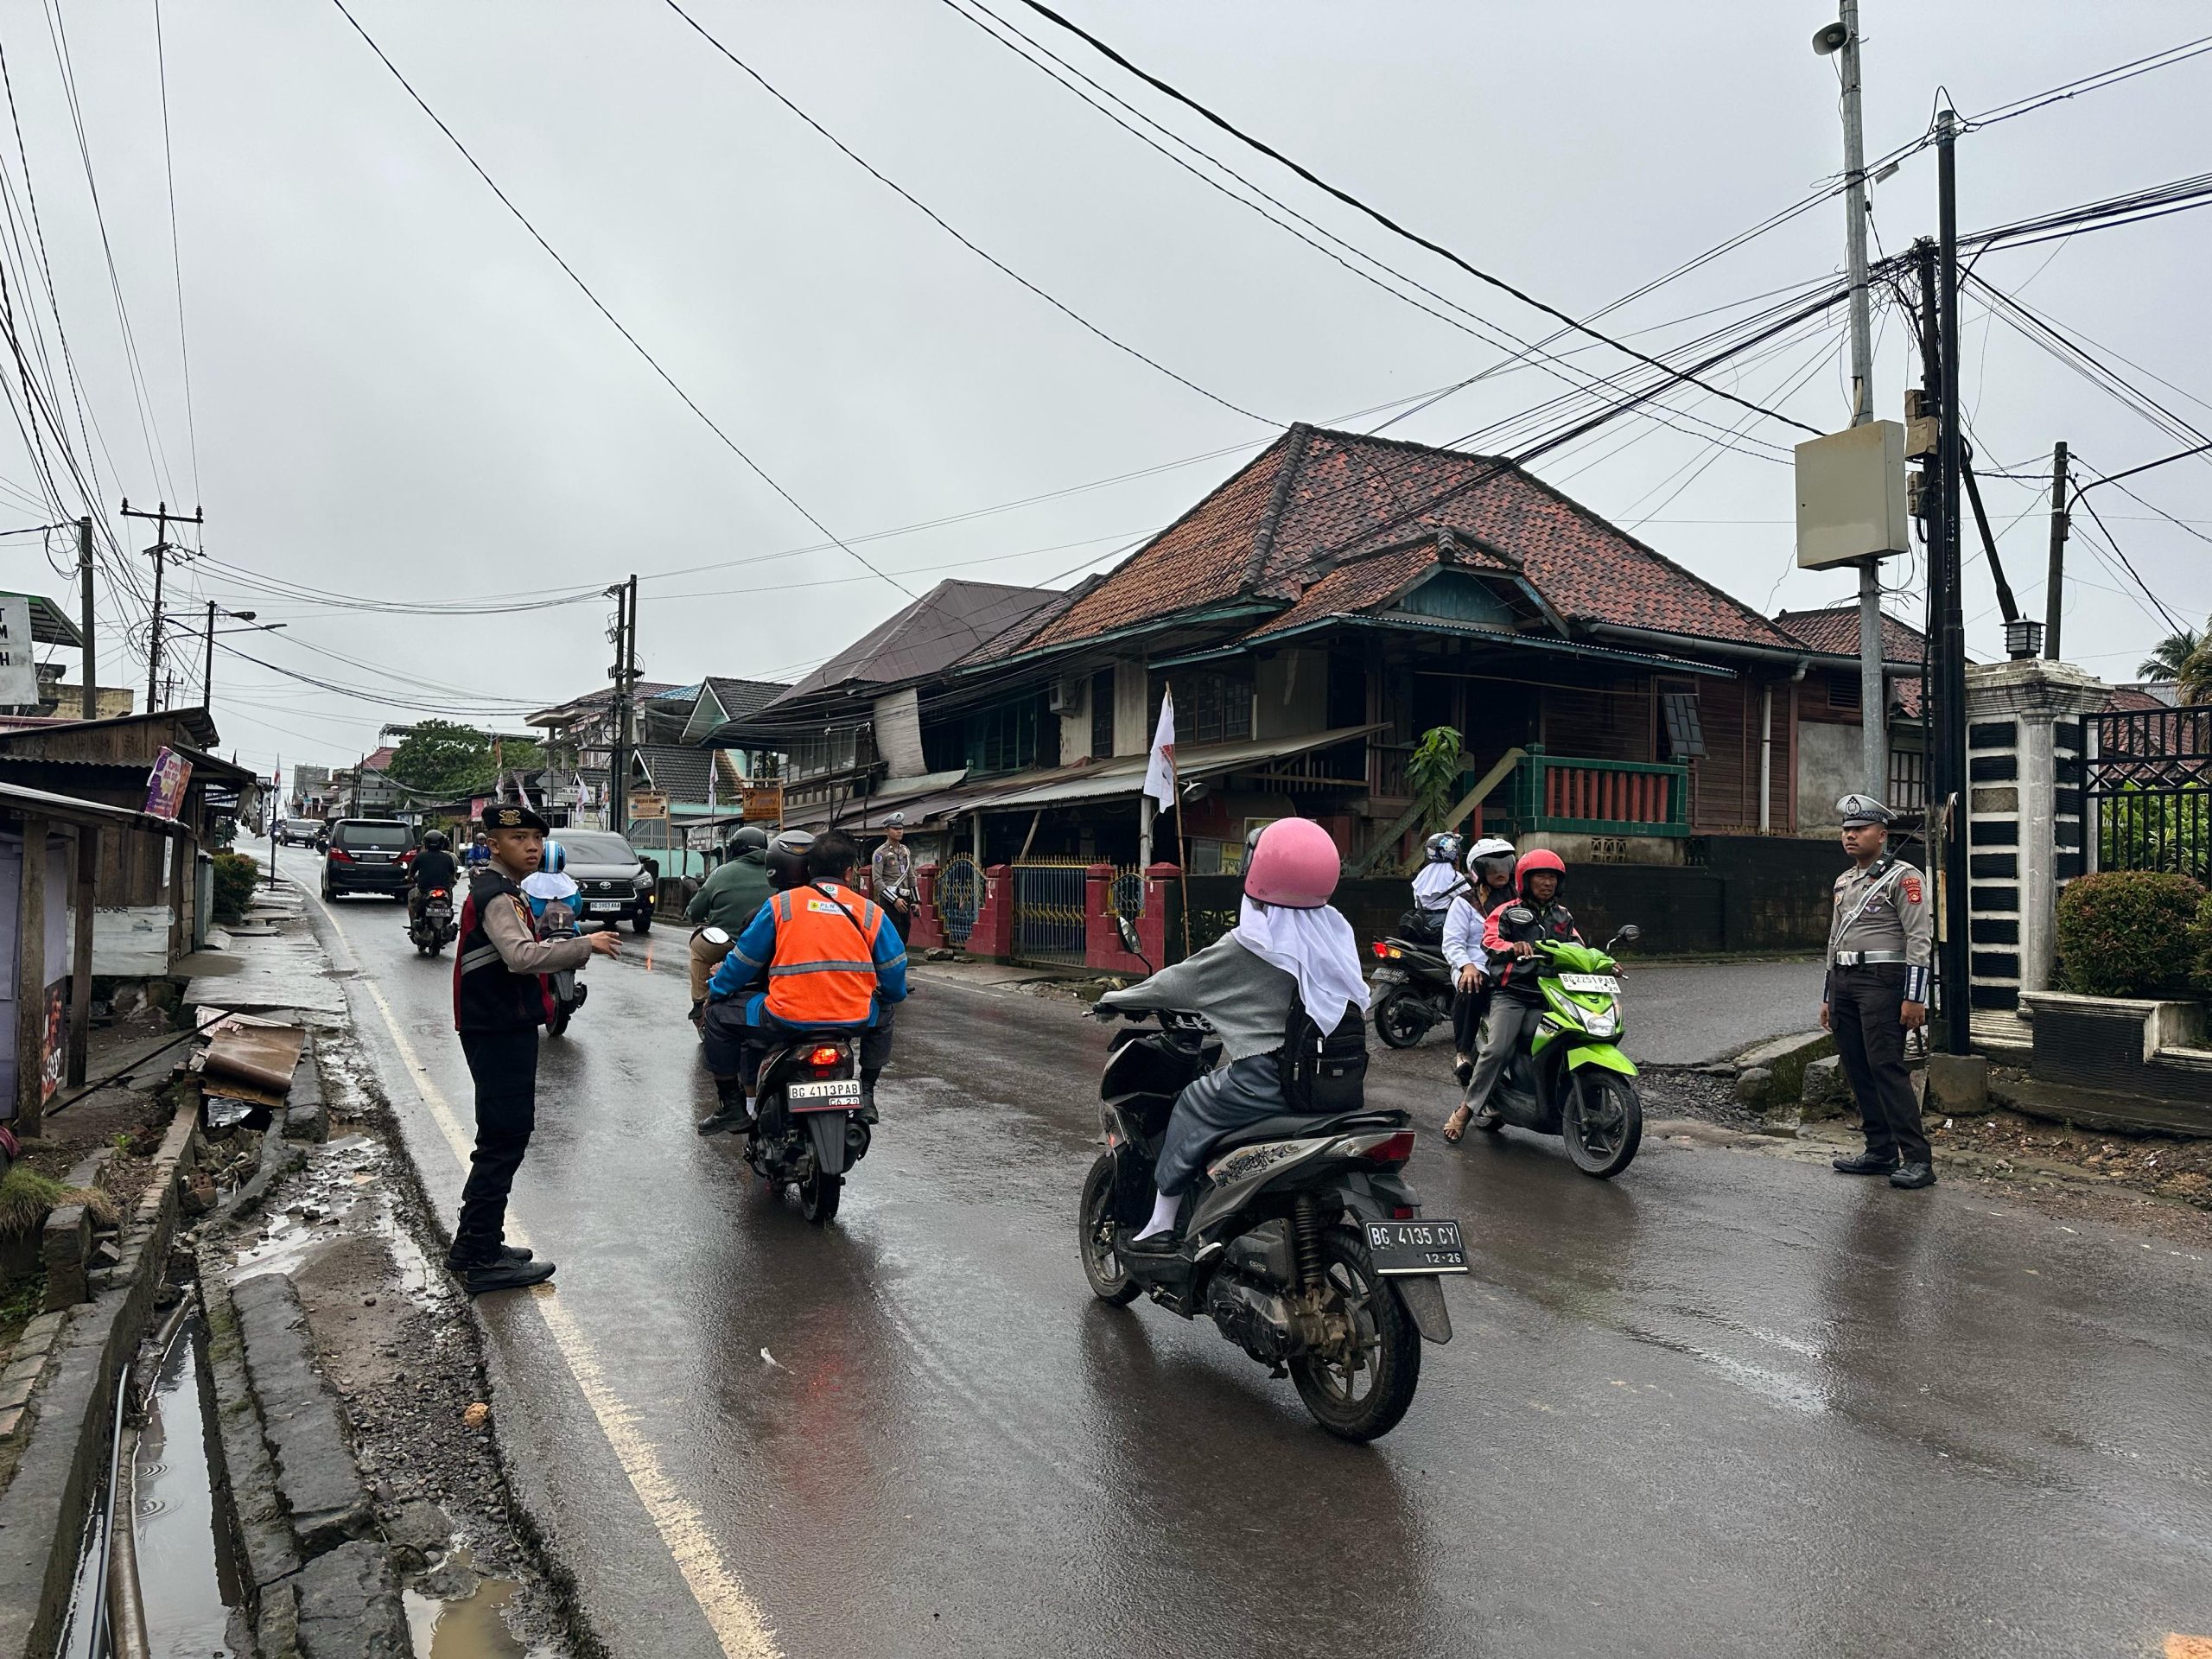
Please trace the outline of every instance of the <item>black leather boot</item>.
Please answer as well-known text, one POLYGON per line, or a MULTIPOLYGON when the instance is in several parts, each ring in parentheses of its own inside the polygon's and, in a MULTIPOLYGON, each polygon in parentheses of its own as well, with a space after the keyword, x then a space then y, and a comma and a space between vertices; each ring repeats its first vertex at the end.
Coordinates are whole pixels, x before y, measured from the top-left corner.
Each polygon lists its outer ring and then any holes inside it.
POLYGON ((1892 1157, 1878 1154, 1869 1150, 1848 1156, 1839 1156, 1832 1160, 1832 1167, 1837 1172, 1853 1175, 1872 1176, 1888 1175, 1897 1168, 1897 1160, 1892 1157))

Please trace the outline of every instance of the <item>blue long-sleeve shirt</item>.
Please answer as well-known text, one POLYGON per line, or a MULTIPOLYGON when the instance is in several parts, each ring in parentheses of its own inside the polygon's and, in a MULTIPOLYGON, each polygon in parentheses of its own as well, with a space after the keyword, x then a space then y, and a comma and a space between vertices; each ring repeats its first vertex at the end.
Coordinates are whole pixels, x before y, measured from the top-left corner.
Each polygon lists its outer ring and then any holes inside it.
MULTIPOLYGON (((712 976, 709 987, 709 999, 717 1001, 739 995, 755 979, 762 977, 775 957, 777 941, 776 906, 772 902, 761 905, 712 976)), ((907 954, 897 931, 887 918, 879 922, 870 954, 877 986, 865 1025, 875 1026, 885 1006, 904 1001, 908 993, 907 954)), ((760 1024, 766 997, 766 990, 754 993, 747 1001, 747 1022, 760 1024)), ((836 893, 856 917, 863 914, 864 899, 839 885, 836 893)), ((845 1023, 820 1023, 808 1028, 847 1029, 845 1023)))

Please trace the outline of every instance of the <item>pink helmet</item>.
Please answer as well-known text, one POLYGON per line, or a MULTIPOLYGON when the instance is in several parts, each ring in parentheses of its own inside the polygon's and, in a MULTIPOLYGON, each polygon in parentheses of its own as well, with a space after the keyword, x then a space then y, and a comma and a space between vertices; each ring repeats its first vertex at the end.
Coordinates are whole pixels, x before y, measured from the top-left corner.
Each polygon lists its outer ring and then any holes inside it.
POLYGON ((1261 832, 1246 863, 1243 878, 1244 896, 1262 903, 1305 910, 1325 906, 1338 883, 1342 864, 1336 844, 1326 830, 1312 820, 1290 817, 1268 824, 1261 832))

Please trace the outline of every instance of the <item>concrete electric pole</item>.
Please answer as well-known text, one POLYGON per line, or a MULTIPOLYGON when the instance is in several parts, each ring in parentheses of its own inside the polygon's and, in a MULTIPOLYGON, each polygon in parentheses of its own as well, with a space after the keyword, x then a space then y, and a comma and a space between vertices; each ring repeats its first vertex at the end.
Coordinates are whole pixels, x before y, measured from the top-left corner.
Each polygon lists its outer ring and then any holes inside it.
MULTIPOLYGON (((1858 427, 1873 420, 1872 360, 1867 254, 1867 194, 1864 150, 1858 0, 1840 0, 1838 22, 1823 29, 1813 39, 1816 54, 1837 56, 1844 136, 1849 335, 1853 391, 1852 426, 1858 427)), ((1878 560, 1868 559, 1859 566, 1861 677, 1862 764, 1865 791, 1879 800, 1887 794, 1886 696, 1884 679, 1878 560)))
POLYGON ((93 575, 92 523, 89 517, 79 518, 79 569, 80 582, 80 629, 83 638, 82 658, 81 717, 88 721, 97 716, 97 662, 93 575))
POLYGON ((122 504, 122 516, 155 521, 157 525, 156 543, 148 551, 154 561, 154 579, 148 659, 148 712, 154 712, 158 704, 163 622, 163 574, 167 556, 175 550, 167 540, 167 525, 172 522, 198 525, 204 524, 203 512, 197 507, 192 515, 169 514, 164 502, 158 503, 156 513, 149 514, 130 508, 126 499, 122 504))
POLYGON ((2044 657, 2052 661, 2060 660, 2063 584, 2064 550, 2069 529, 2068 492, 2069 447, 2061 440, 2054 448, 2050 544, 2045 601, 2044 657))

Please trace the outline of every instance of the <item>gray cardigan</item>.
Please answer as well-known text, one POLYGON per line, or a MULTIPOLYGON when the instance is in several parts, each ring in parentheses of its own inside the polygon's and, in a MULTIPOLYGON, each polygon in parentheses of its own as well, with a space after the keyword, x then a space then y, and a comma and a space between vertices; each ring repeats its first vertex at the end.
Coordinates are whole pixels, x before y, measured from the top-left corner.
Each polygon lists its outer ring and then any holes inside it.
POLYGON ((1130 988, 1102 995, 1099 1006, 1124 1010, 1173 1009, 1200 1014, 1214 1026, 1230 1062, 1280 1051, 1296 985, 1294 976, 1249 951, 1230 935, 1225 934, 1215 943, 1130 988))

